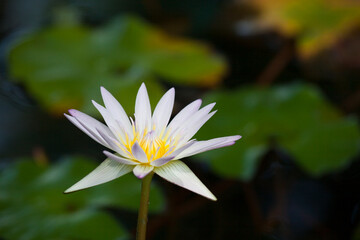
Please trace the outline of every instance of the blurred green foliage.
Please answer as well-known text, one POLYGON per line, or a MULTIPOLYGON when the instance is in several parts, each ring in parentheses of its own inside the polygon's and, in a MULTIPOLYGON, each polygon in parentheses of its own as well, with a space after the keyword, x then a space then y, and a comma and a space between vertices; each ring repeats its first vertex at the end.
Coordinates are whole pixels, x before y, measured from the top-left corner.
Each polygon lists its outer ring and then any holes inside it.
POLYGON ((324 99, 317 89, 309 85, 294 84, 264 89, 260 88, 250 87, 232 91, 226 91, 210 93, 205 98, 205 102, 217 102, 219 113, 202 128, 197 136, 198 139, 206 139, 218 136, 239 134, 244 137, 234 146, 202 154, 198 158, 210 160, 212 169, 217 173, 226 177, 233 177, 247 180, 252 177, 256 169, 257 163, 260 158, 270 146, 280 146, 292 156, 298 165, 311 175, 318 176, 347 166, 359 149, 360 138, 358 125, 355 119, 344 117, 324 99))
POLYGON ((262 13, 259 20, 263 25, 274 27, 281 31, 285 35, 296 38, 301 55, 305 57, 312 56, 325 48, 329 47, 344 37, 344 35, 357 28, 360 23, 360 5, 358 1, 348 0, 304 0, 300 1, 296 0, 275 0, 271 1, 265 0, 257 0, 253 1, 262 13))
POLYGON ((156 102, 163 93, 161 85, 154 79, 161 78, 172 83, 179 83, 187 85, 214 85, 220 80, 226 69, 225 60, 213 53, 209 47, 202 43, 169 36, 141 20, 134 17, 123 17, 113 21, 105 27, 93 30, 77 24, 59 24, 31 35, 17 43, 9 53, 10 73, 14 79, 24 84, 35 99, 49 111, 56 114, 62 113, 71 108, 75 108, 92 115, 99 113, 92 107, 90 99, 100 100, 99 87, 103 86, 110 90, 129 113, 133 112, 134 97, 141 82, 145 82, 150 94, 151 101, 156 102))
MULTIPOLYGON (((70 194, 63 195, 63 191, 75 183, 95 168, 96 164, 88 159, 77 157, 71 157, 60 161, 52 166, 43 166, 38 164, 32 159, 21 160, 4 169, 0 173, 0 231, 5 239, 27 240, 58 239, 128 239, 128 233, 112 216, 100 208, 111 207, 128 209, 136 211, 139 203, 141 182, 131 174, 126 175, 107 184, 70 194)), ((162 211, 164 207, 164 197, 157 186, 153 184, 151 189, 149 211, 154 213, 162 211)))

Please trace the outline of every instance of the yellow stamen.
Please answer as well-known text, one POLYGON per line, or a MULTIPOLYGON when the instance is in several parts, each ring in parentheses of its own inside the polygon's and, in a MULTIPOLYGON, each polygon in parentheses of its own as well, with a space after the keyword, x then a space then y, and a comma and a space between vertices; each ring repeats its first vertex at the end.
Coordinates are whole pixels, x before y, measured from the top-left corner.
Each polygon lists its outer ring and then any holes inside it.
MULTIPOLYGON (((155 127, 154 125, 152 131, 148 131, 148 129, 144 129, 143 133, 138 132, 133 123, 133 137, 131 140, 128 134, 125 135, 125 141, 121 144, 126 147, 125 152, 130 152, 132 155, 132 146, 137 142, 146 154, 150 162, 169 154, 174 150, 169 151, 172 146, 168 143, 169 133, 165 133, 165 127, 158 136, 152 136, 155 132, 155 127)), ((119 147, 124 150, 120 145, 119 147)))

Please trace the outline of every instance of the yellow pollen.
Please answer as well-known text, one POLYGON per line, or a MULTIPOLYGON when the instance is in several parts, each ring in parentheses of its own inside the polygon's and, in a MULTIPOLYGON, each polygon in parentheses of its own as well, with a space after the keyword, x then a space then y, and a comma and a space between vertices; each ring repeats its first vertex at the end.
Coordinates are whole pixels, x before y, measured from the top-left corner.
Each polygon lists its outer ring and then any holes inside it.
POLYGON ((154 130, 149 132, 146 128, 143 133, 144 134, 138 133, 133 125, 133 137, 131 140, 128 134, 124 135, 126 139, 122 142, 123 147, 119 146, 123 151, 126 147, 126 152, 129 152, 132 156, 132 148, 136 141, 146 154, 148 159, 149 159, 149 163, 164 156, 165 155, 169 155, 173 150, 170 144, 167 140, 168 140, 169 134, 164 135, 165 129, 161 131, 160 136, 153 136, 154 130))

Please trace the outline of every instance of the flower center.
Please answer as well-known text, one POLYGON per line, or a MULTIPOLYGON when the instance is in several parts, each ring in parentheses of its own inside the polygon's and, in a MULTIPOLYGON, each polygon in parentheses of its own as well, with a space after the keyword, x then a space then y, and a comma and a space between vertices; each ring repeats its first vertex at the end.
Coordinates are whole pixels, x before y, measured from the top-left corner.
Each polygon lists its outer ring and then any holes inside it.
POLYGON ((129 157, 133 157, 132 148, 136 141, 140 146, 147 156, 149 163, 155 160, 168 155, 173 151, 176 145, 173 143, 177 141, 169 141, 169 134, 164 134, 165 128, 160 134, 156 134, 155 130, 148 131, 146 128, 143 133, 137 132, 134 127, 133 132, 133 136, 134 136, 131 140, 127 134, 126 137, 122 142, 125 152, 129 152, 129 157))
POLYGON ((170 150, 170 146, 166 141, 166 139, 158 138, 160 137, 155 136, 154 131, 150 131, 142 136, 136 136, 133 141, 133 142, 138 141, 139 144, 146 154, 150 162, 163 156, 170 150))

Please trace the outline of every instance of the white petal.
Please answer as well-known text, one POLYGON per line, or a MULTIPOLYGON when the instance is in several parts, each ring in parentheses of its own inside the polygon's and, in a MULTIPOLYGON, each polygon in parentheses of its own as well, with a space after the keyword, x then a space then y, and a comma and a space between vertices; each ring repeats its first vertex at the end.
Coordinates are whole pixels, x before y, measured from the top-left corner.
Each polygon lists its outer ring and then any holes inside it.
POLYGON ((148 161, 146 153, 144 151, 138 143, 139 142, 135 142, 133 145, 131 150, 134 157, 139 161, 143 163, 147 163, 148 161))
POLYGON ((169 155, 175 156, 174 157, 178 155, 185 150, 193 145, 196 141, 195 139, 193 140, 192 140, 187 143, 183 146, 179 148, 178 148, 173 152, 169 155))
POLYGON ((175 91, 174 88, 169 89, 159 101, 154 111, 152 119, 152 124, 153 128, 155 125, 156 135, 157 135, 161 133, 161 131, 165 128, 169 121, 173 108, 175 95, 175 91))
POLYGON ((68 119, 96 141, 106 147, 111 149, 111 147, 104 140, 99 134, 96 129, 97 128, 109 135, 113 136, 112 132, 108 129, 108 127, 103 124, 95 119, 79 111, 72 109, 68 111, 72 114, 73 118, 71 118, 68 115, 68 119))
POLYGON ((149 99, 147 91, 144 83, 143 82, 137 94, 135 106, 135 119, 137 130, 139 133, 143 134, 145 129, 150 130, 151 124, 151 108, 149 99))
POLYGON ((102 96, 105 106, 110 113, 113 117, 115 119, 119 122, 120 126, 123 127, 127 134, 132 134, 132 127, 130 123, 129 119, 126 113, 119 102, 115 99, 111 93, 107 91, 104 87, 101 87, 101 92, 102 96))
POLYGON ((107 151, 103 151, 104 154, 109 158, 123 164, 130 165, 136 165, 139 164, 131 160, 118 156, 107 151))
POLYGON ((134 167, 132 166, 126 165, 110 159, 107 159, 101 163, 98 167, 74 185, 65 191, 64 193, 67 193, 77 191, 104 183, 108 182, 119 177, 128 173, 131 172, 134 167))
POLYGON ((154 168, 153 166, 145 165, 137 165, 133 170, 134 175, 139 178, 143 178, 153 170, 154 168))
POLYGON ((95 119, 90 116, 79 111, 74 109, 70 109, 69 112, 72 116, 76 118, 82 125, 86 125, 88 128, 94 131, 96 130, 94 129, 98 129, 107 134, 111 136, 113 136, 113 135, 109 128, 105 125, 99 121, 95 119))
POLYGON ((223 147, 229 146, 234 144, 236 140, 238 140, 242 137, 238 135, 234 136, 232 136, 217 138, 205 141, 200 141, 196 142, 191 146, 185 150, 175 157, 175 159, 179 159, 197 154, 203 152, 223 147))
MULTIPOLYGON (((212 108, 214 107, 215 103, 213 103, 206 106, 192 114, 191 117, 188 118, 182 122, 178 128, 178 129, 173 131, 172 134, 177 135, 179 134, 184 135, 192 128, 195 126, 197 126, 200 121, 207 117, 212 108)), ((186 141, 188 140, 183 140, 186 141)))
POLYGON ((176 157, 172 156, 165 156, 167 157, 162 157, 153 161, 150 163, 152 166, 159 167, 167 163, 176 157))
POLYGON ((170 161, 180 154, 182 152, 192 146, 192 145, 197 141, 194 140, 190 141, 185 145, 179 148, 173 152, 169 155, 155 160, 152 162, 151 161, 151 165, 158 167, 163 165, 170 161))
POLYGON ((201 105, 202 100, 198 99, 189 104, 178 113, 172 120, 168 126, 168 129, 170 132, 171 133, 175 131, 180 127, 181 127, 183 123, 187 121, 195 112, 197 112, 201 105))
POLYGON ((183 137, 183 138, 179 143, 179 144, 183 144, 183 142, 185 142, 191 139, 200 129, 217 111, 213 111, 201 119, 197 122, 195 123, 185 130, 183 137))
POLYGON ((183 124, 183 127, 175 134, 179 134, 183 136, 183 139, 178 144, 182 144, 192 138, 201 127, 217 112, 215 111, 209 113, 215 104, 215 103, 212 104, 210 104, 203 108, 193 115, 193 117, 183 124))
POLYGON ((122 149, 118 146, 122 144, 120 143, 115 139, 110 136, 107 135, 99 130, 96 131, 99 133, 99 134, 109 146, 109 148, 123 156, 132 157, 128 153, 124 151, 125 147, 122 149))
POLYGON ((163 178, 177 185, 187 189, 196 193, 212 200, 217 200, 216 198, 206 187, 187 166, 187 165, 182 162, 178 160, 176 161, 172 161, 160 167, 154 169, 154 172, 163 178))
POLYGON ((102 116, 106 124, 112 132, 114 136, 120 140, 125 141, 126 139, 124 130, 120 126, 116 120, 107 109, 97 103, 98 102, 92 101, 93 104, 100 113, 102 116))
POLYGON ((67 119, 69 120, 76 126, 80 129, 86 134, 94 140, 104 146, 109 147, 98 135, 93 133, 94 132, 90 132, 79 123, 77 119, 73 117, 66 114, 64 114, 67 119))

